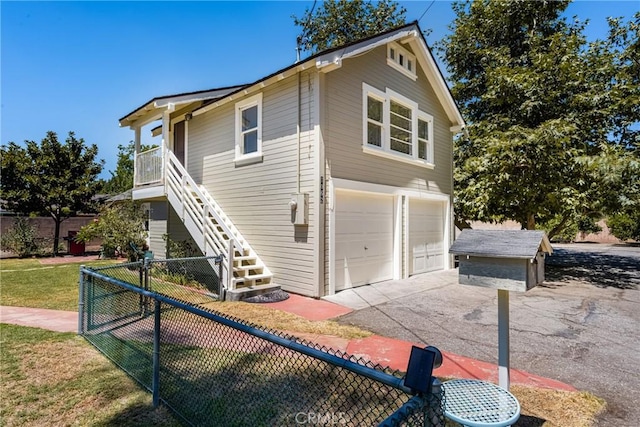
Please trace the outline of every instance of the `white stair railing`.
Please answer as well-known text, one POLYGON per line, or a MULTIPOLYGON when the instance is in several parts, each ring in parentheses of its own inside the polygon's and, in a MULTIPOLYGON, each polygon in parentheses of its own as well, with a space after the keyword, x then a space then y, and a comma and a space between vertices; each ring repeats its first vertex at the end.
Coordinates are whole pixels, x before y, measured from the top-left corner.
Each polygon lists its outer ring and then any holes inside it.
POLYGON ((256 279, 270 279, 272 275, 217 203, 204 187, 197 185, 176 157, 173 152, 166 150, 165 155, 165 191, 169 201, 200 249, 206 256, 223 254, 227 255, 223 262, 224 270, 228 273, 225 281, 227 289, 235 289, 237 284, 256 279), (251 275, 246 272, 259 269, 263 273, 251 275), (236 251, 239 255, 235 256, 236 251))

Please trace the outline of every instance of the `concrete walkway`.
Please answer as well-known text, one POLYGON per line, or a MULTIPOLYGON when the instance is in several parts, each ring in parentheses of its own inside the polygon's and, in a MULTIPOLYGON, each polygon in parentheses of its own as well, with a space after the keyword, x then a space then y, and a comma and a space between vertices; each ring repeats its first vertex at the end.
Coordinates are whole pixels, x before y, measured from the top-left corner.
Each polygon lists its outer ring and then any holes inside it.
MULTIPOLYGON (((314 334, 304 334, 294 333, 307 340, 366 359, 378 364, 402 371, 406 370, 412 345, 422 345, 396 339, 375 335, 366 338, 349 340, 344 338, 314 334)), ((0 322, 45 329, 61 332, 77 332, 77 312, 72 312, 20 307, 0 306, 0 322)), ((351 309, 328 301, 309 298, 291 294, 289 299, 280 302, 264 304, 271 308, 293 313, 313 321, 326 320, 349 313, 351 309)), ((443 351, 443 365, 433 372, 436 376, 449 378, 470 378, 486 380, 497 383, 497 366, 488 363, 443 351)), ((511 369, 511 384, 516 384, 570 391, 576 390, 572 385, 511 369)))

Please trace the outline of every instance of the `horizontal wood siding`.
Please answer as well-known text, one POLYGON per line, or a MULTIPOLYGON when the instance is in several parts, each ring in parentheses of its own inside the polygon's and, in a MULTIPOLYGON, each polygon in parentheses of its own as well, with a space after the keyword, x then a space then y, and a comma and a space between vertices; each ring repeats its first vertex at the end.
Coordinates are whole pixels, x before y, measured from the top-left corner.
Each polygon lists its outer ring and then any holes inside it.
POLYGON ((168 202, 150 202, 150 208, 149 231, 150 241, 149 248, 154 254, 154 258, 166 258, 166 244, 162 237, 167 234, 168 218, 168 202))
POLYGON ((297 135, 298 77, 294 76, 264 88, 262 106, 262 124, 263 162, 236 167, 234 163, 235 137, 235 104, 240 98, 192 119, 188 128, 188 158, 189 172, 196 181, 203 184, 217 201, 275 276, 273 281, 287 290, 316 297, 318 293, 314 270, 314 254, 313 229, 316 223, 313 213, 315 184, 313 164, 314 152, 314 140, 311 119, 314 115, 309 72, 300 77, 301 96, 300 115, 302 123, 300 146, 300 191, 309 193, 309 226, 292 226, 289 203, 292 194, 297 192, 297 135))
POLYGON ((340 68, 327 74, 326 78, 324 114, 326 119, 324 131, 327 161, 329 163, 332 177, 382 184, 430 192, 452 194, 452 135, 449 129, 451 125, 423 71, 419 68, 417 81, 413 80, 386 64, 386 47, 382 46, 362 56, 345 60, 340 68), (364 82, 382 91, 387 87, 418 103, 421 111, 431 114, 434 118, 434 157, 435 169, 429 169, 364 153, 362 149, 363 109, 363 91, 362 86, 364 82))

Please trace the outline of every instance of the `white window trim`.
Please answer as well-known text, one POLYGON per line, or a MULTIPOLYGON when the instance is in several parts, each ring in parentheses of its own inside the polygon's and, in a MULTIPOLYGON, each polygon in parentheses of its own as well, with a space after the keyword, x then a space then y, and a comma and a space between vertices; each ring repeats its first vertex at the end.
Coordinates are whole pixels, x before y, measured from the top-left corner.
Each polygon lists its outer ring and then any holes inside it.
POLYGON ((409 51, 398 44, 394 42, 387 44, 387 64, 401 73, 415 81, 417 78, 416 70, 417 66, 416 59, 415 55, 411 54, 409 51), (406 59, 411 61, 413 65, 412 70, 409 70, 405 65, 401 65, 398 60, 397 57, 398 54, 402 54, 406 59), (396 52, 396 59, 391 59, 391 51, 392 47, 396 52))
POLYGON ((236 166, 241 166, 263 161, 262 142, 262 92, 255 95, 238 102, 235 105, 235 157, 234 161, 236 166), (242 113, 244 110, 257 106, 257 151, 249 154, 244 154, 242 151, 243 147, 242 128, 242 113))
POLYGON ((369 146, 368 141, 368 124, 369 120, 368 113, 368 101, 369 95, 383 103, 382 143, 383 147, 387 139, 389 118, 388 118, 387 97, 385 93, 363 82, 363 140, 364 146, 369 146))
MULTIPOLYGON (((433 116, 419 110, 418 113, 418 120, 421 120, 427 122, 429 126, 428 134, 427 147, 427 157, 426 162, 429 164, 433 164, 434 160, 434 146, 433 131, 434 133, 433 124, 433 116)), ((416 126, 416 140, 419 140, 418 129, 416 126)), ((419 150, 417 154, 419 155, 419 150)), ((424 161, 424 159, 419 159, 424 161)))
POLYGON ((433 116, 419 110, 419 105, 414 101, 388 88, 383 92, 378 89, 363 82, 363 152, 369 154, 378 156, 426 168, 431 169, 435 168, 433 153, 434 148, 433 133, 433 116), (412 110, 412 155, 407 155, 390 149, 390 101, 392 100, 412 110), (367 104, 369 96, 383 101, 383 124, 382 147, 368 144, 368 117, 367 104), (427 161, 418 157, 419 152, 418 141, 418 119, 429 122, 429 141, 427 155, 427 161))

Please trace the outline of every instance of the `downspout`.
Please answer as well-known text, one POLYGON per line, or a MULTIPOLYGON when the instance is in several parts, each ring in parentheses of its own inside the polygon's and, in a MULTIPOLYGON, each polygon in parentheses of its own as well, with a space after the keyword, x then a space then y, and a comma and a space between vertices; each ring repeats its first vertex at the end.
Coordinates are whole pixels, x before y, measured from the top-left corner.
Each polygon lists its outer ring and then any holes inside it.
POLYGON ((300 113, 301 105, 301 72, 299 69, 296 75, 297 75, 297 187, 296 192, 299 194, 301 190, 301 159, 300 161, 301 153, 301 111, 300 113))

